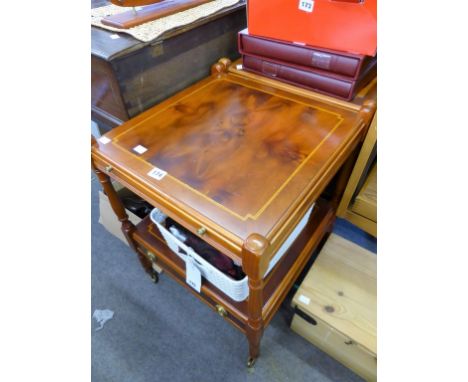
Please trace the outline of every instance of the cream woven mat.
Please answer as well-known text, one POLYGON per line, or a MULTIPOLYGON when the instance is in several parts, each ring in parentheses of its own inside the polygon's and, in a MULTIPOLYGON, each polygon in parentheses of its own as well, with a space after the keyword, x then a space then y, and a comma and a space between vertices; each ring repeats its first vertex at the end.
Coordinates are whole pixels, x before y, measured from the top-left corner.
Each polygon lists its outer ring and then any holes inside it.
POLYGON ((197 20, 215 13, 222 9, 233 5, 242 0, 215 0, 196 7, 153 21, 128 29, 121 29, 107 26, 101 23, 101 19, 106 16, 120 13, 133 9, 129 7, 120 7, 112 4, 107 6, 91 9, 91 25, 113 31, 126 33, 143 42, 148 42, 153 40, 169 30, 195 22, 197 20))

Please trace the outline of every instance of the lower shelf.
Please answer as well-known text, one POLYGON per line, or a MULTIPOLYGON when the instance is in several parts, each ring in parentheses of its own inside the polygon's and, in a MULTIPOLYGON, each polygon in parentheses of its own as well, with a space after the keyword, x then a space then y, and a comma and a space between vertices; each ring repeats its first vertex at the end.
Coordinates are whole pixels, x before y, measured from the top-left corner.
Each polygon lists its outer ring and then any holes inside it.
MULTIPOLYGON (((263 316, 264 324, 267 325, 285 297, 315 249, 320 243, 327 232, 331 230, 335 215, 333 210, 326 200, 318 200, 306 226, 282 258, 265 279, 263 293, 263 316)), ((169 249, 156 226, 147 217, 137 225, 133 237, 139 246, 139 250, 146 256, 149 250, 157 259, 158 263, 170 276, 200 299, 217 311, 216 305, 221 305, 226 312, 223 317, 240 330, 245 332, 245 326, 248 320, 248 311, 247 300, 240 302, 236 302, 222 292, 216 286, 203 279, 200 295, 185 282, 185 263, 169 249)))

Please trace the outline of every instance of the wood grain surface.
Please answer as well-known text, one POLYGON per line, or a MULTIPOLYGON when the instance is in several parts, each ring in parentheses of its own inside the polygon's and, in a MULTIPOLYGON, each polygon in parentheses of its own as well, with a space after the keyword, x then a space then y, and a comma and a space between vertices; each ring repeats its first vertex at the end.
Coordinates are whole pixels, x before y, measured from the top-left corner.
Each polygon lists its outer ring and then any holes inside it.
POLYGON ((317 317, 342 334, 360 345, 372 354, 377 354, 377 332, 376 281, 377 274, 376 269, 377 262, 376 255, 353 243, 332 233, 294 297, 293 303, 310 316, 317 317), (310 298, 310 303, 307 304, 301 301, 300 295, 310 298))
POLYGON ((165 109, 163 113, 155 115, 145 123, 135 127, 130 134, 122 134, 119 138, 119 145, 130 152, 138 143, 150 149, 140 157, 149 163, 168 172, 171 176, 189 186, 192 190, 205 196, 244 220, 258 216, 277 190, 281 188, 288 180, 312 155, 316 147, 328 137, 332 131, 343 122, 340 115, 300 104, 227 81, 216 81, 197 91, 197 97, 187 98, 165 109), (317 125, 311 129, 311 124, 317 125))
POLYGON ((316 325, 312 325, 297 314, 295 314, 291 325, 291 329, 312 343, 320 349, 346 366, 362 377, 368 382, 375 382, 377 379, 377 360, 375 354, 370 353, 355 343, 348 337, 335 330, 327 323, 315 317, 316 325))
POLYGON ((300 218, 300 214, 291 219, 290 214, 298 208, 305 213, 305 207, 315 200, 357 144, 367 123, 359 112, 314 100, 273 88, 258 81, 223 73, 204 80, 106 134, 112 143, 104 145, 100 143, 93 149, 97 159, 107 163, 125 163, 125 176, 146 184, 150 200, 185 222, 192 220, 195 231, 202 225, 208 229, 207 241, 214 240, 223 245, 232 241, 232 247, 239 253, 244 242, 251 233, 257 233, 265 237, 274 247, 300 218), (155 167, 168 172, 162 180, 156 180, 146 174, 155 167), (148 150, 140 155, 132 149, 139 144, 148 150))
POLYGON ((354 152, 362 140, 376 108, 375 86, 370 88, 359 108, 342 105, 284 90, 264 81, 229 72, 230 60, 225 58, 212 65, 212 75, 114 129, 98 141, 92 139, 92 162, 114 211, 122 223, 122 229, 130 245, 136 252, 144 270, 151 276, 153 257, 178 282, 214 309, 224 312, 223 317, 246 335, 249 343, 249 367, 260 353, 260 341, 264 330, 314 251, 331 231, 336 207, 333 201, 342 190, 336 186, 330 202, 320 197, 329 184, 342 184, 354 152), (128 219, 123 206, 110 184, 109 176, 118 181, 229 257, 241 264, 249 279, 249 296, 246 301, 235 302, 208 282, 203 282, 200 295, 185 283, 185 265, 167 246, 147 217, 135 227, 128 219), (305 228, 269 274, 265 277, 265 271, 273 256, 309 209, 314 202, 314 209, 305 228), (160 176, 150 176, 155 169, 160 176))
POLYGON ((352 211, 372 221, 377 222, 377 162, 369 172, 363 186, 357 195, 351 207, 352 211))
POLYGON ((116 126, 129 118, 123 101, 121 95, 120 86, 110 63, 98 58, 91 56, 92 71, 91 76, 91 92, 92 110, 98 113, 107 113, 116 119, 116 126))

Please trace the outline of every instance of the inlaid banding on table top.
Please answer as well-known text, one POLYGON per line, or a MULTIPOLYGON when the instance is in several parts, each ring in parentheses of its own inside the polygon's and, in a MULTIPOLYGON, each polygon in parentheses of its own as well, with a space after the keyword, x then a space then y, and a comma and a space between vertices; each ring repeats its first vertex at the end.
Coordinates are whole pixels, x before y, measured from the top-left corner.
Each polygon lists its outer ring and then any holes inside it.
MULTIPOLYGON (((342 118, 340 114, 316 105, 310 105, 310 103, 300 101, 301 96, 293 98, 285 92, 280 93, 276 90, 272 88, 263 86, 259 87, 256 83, 235 78, 223 76, 216 80, 237 85, 257 91, 275 96, 281 98, 293 101, 293 102, 325 112, 334 115, 338 118, 342 118)), ((167 105, 156 112, 152 113, 132 126, 119 133, 112 138, 115 143, 119 142, 119 138, 124 135, 128 135, 133 130, 149 120, 154 118, 169 109, 180 103, 185 99, 191 97, 195 94, 214 84, 213 82, 208 82, 180 98, 175 102, 167 105)))
POLYGON ((255 219, 262 213, 341 124, 344 120, 339 114, 229 81, 214 81, 196 91, 198 97, 185 97, 150 117, 156 121, 152 125, 148 118, 131 128, 132 135, 125 131, 118 135, 118 142, 113 138, 114 145, 135 156, 139 160, 168 172, 167 177, 242 220, 255 219), (141 155, 136 155, 131 149, 137 145, 141 145, 149 149, 141 155))

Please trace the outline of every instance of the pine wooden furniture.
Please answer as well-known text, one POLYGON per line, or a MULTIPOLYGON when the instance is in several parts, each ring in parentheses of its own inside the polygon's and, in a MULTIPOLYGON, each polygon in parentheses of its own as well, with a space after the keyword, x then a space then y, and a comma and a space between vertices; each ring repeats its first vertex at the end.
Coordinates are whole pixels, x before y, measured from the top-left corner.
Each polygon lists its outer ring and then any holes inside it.
POLYGON ((374 163, 366 178, 364 183, 361 189, 355 198, 354 202, 352 206, 352 211, 362 216, 366 217, 370 220, 376 223, 377 221, 377 163, 374 163))
POLYGON ((212 67, 212 75, 114 129, 92 145, 92 162, 98 177, 122 226, 124 234, 147 272, 153 274, 152 263, 154 259, 171 276, 247 336, 249 344, 249 366, 258 358, 262 334, 314 250, 331 229, 335 216, 335 210, 354 160, 353 153, 360 144, 376 107, 376 80, 353 103, 329 101, 316 93, 294 89, 287 92, 281 84, 243 73, 227 59, 222 59, 212 67), (123 207, 111 185, 110 178, 115 179, 241 265, 248 276, 249 296, 245 301, 235 302, 205 280, 199 294, 185 283, 185 264, 170 250, 148 217, 136 226, 129 221, 123 207), (271 258, 314 202, 314 209, 305 228, 279 262, 265 278, 264 274, 271 258), (324 198, 324 191, 333 179, 333 187, 324 198), (147 150, 140 154, 134 150, 139 146, 147 150), (152 176, 156 167, 159 175, 152 176))
MULTIPOLYGON (((137 40, 128 34, 106 30, 91 26, 91 117, 99 126, 101 131, 107 131, 144 111, 179 91, 209 75, 211 65, 220 57, 224 56, 234 59, 240 56, 237 50, 237 32, 246 27, 245 3, 240 2, 193 23, 167 32, 153 41, 145 43, 137 40), (114 39, 110 37, 117 34, 120 38, 114 39)), ((110 3, 100 0, 92 0, 92 7, 108 5, 110 3)))
POLYGON ((376 255, 357 245, 335 234, 331 234, 294 297, 292 304, 296 312, 291 325, 292 329, 312 343, 351 369, 368 381, 376 381, 377 348, 376 331, 377 322, 376 317, 376 255))
POLYGON ((337 211, 337 216, 341 217, 349 221, 375 237, 377 237, 377 161, 376 157, 377 143, 377 112, 373 118, 372 122, 357 159, 337 211))

